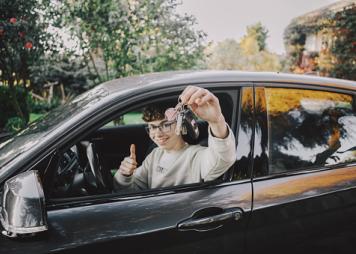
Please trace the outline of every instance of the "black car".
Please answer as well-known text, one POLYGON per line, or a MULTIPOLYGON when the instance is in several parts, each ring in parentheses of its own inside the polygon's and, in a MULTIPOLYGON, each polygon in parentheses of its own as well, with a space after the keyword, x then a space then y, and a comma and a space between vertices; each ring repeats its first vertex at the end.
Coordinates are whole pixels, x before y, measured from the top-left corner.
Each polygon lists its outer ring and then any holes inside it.
MULTIPOLYGON (((143 253, 338 253, 354 253, 356 243, 356 82, 308 76, 273 73, 253 73, 229 71, 184 71, 151 74, 114 80, 100 85, 58 108, 0 144, 1 224, 0 253, 143 253), (214 181, 133 192, 113 192, 113 176, 123 158, 129 154, 130 144, 136 144, 137 159, 140 164, 153 147, 145 128, 145 124, 140 117, 144 106, 154 102, 176 104, 179 95, 188 84, 208 88, 219 98, 223 115, 236 136, 237 155, 235 164, 223 175, 214 181)), ((208 134, 206 123, 198 119, 199 139, 186 141, 205 145, 208 134)))

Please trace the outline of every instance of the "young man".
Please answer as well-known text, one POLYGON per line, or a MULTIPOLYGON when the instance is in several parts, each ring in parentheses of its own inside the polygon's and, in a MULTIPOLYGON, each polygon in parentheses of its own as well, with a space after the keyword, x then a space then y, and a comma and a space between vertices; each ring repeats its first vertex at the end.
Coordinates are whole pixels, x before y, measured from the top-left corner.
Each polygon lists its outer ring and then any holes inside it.
POLYGON ((124 159, 114 177, 114 187, 116 190, 129 188, 136 190, 154 188, 174 186, 184 184, 195 183, 214 180, 224 173, 236 161, 236 148, 234 135, 228 126, 222 114, 218 98, 206 89, 193 86, 188 86, 180 96, 181 102, 189 106, 194 113, 200 118, 208 122, 209 126, 209 136, 208 147, 204 147, 199 145, 190 145, 185 143, 181 135, 175 132, 177 121, 168 119, 164 109, 153 106, 144 110, 143 118, 148 124, 149 137, 159 146, 146 157, 141 166, 137 167, 135 150, 135 146, 131 144, 130 151, 130 156, 124 159))

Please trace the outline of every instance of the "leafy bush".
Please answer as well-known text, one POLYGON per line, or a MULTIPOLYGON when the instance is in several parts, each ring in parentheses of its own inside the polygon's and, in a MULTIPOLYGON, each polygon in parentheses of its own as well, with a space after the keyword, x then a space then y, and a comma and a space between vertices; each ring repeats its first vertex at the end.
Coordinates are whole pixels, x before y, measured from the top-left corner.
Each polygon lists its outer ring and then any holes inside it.
MULTIPOLYGON (((8 87, 4 86, 0 86, 0 113, 1 111, 0 118, 0 129, 4 128, 10 118, 15 117, 19 117, 16 110, 14 102, 14 99, 8 87)), ((29 120, 29 113, 30 109, 29 106, 30 98, 24 88, 20 87, 15 87, 15 89, 17 100, 19 104, 19 106, 24 116, 23 120, 26 124, 29 120)))
POLYGON ((10 132, 14 133, 22 129, 26 126, 26 124, 25 120, 19 117, 11 117, 13 118, 9 118, 5 126, 5 130, 10 132))
POLYGON ((31 113, 42 114, 43 114, 51 110, 60 105, 60 99, 55 97, 51 102, 43 101, 37 101, 31 100, 31 113))

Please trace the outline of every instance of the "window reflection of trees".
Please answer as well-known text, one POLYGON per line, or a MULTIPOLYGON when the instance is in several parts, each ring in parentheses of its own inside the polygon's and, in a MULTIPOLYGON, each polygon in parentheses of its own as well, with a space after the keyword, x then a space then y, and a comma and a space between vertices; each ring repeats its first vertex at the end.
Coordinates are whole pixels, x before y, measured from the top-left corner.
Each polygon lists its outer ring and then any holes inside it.
POLYGON ((246 179, 250 177, 249 170, 248 165, 249 167, 249 159, 251 152, 251 147, 250 143, 252 138, 253 129, 252 131, 253 121, 253 91, 251 87, 241 89, 241 106, 240 121, 237 140, 237 158, 236 169, 233 175, 233 180, 246 179))
POLYGON ((272 173, 316 166, 330 165, 345 162, 356 161, 356 147, 354 146, 356 139, 356 130, 352 127, 356 125, 356 119, 353 97, 349 95, 318 91, 290 89, 268 88, 266 91, 266 95, 268 115, 268 124, 270 128, 270 132, 269 136, 270 142, 270 172, 272 173))
POLYGON ((254 177, 263 176, 268 175, 269 170, 268 167, 268 135, 266 132, 267 131, 266 104, 265 93, 265 89, 260 87, 255 87, 255 118, 256 122, 255 131, 254 156, 254 177))

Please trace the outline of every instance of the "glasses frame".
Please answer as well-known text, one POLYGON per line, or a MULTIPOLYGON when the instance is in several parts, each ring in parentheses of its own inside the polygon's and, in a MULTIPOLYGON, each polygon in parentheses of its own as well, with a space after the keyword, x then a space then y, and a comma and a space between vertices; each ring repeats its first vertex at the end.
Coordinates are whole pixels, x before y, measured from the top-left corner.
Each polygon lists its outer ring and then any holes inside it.
POLYGON ((152 134, 157 132, 159 130, 164 133, 170 133, 168 132, 172 131, 172 125, 178 121, 174 120, 171 120, 173 121, 166 121, 161 123, 157 126, 158 125, 153 125, 154 126, 154 130, 151 129, 153 128, 150 128, 152 125, 148 124, 145 128, 148 134, 152 134), (167 123, 169 127, 165 127, 162 125, 167 125, 167 123), (163 129, 166 128, 168 129, 163 129))

